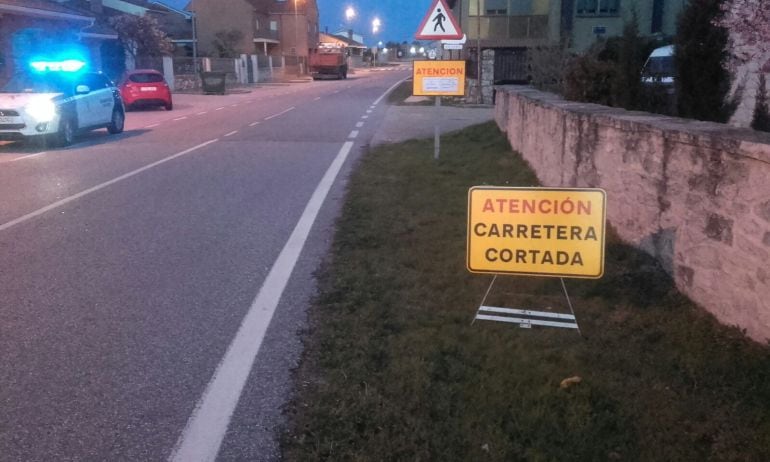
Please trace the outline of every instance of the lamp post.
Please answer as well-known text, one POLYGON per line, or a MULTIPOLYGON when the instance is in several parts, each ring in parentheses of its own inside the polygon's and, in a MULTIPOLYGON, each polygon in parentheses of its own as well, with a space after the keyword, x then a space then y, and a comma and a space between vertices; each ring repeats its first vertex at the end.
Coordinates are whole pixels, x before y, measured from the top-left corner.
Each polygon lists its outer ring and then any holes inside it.
POLYGON ((295 26, 294 37, 294 53, 295 57, 298 56, 298 45, 299 47, 298 38, 298 11, 297 6, 298 0, 294 0, 294 11, 295 23, 294 28, 295 26))
MULTIPOLYGON (((372 20, 372 31, 373 35, 377 34, 379 30, 381 23, 380 19, 376 17, 372 20)), ((373 60, 373 65, 376 66, 376 62, 377 54, 379 50, 379 48, 377 48, 377 52, 374 53, 373 60)), ((379 45, 381 45, 381 42, 379 42, 379 45)))

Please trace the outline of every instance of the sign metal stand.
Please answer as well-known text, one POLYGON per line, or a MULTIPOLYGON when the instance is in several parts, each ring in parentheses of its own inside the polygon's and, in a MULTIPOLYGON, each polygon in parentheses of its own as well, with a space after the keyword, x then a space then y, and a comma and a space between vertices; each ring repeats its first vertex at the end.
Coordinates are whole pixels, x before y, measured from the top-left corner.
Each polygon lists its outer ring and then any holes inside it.
POLYGON ((495 274, 481 302, 478 310, 471 324, 473 325, 476 320, 482 320, 518 324, 520 328, 525 328, 529 329, 533 326, 539 326, 559 328, 576 329, 581 337, 583 337, 569 296, 563 278, 559 278, 571 314, 556 313, 548 311, 538 311, 498 307, 489 306, 485 304, 488 297, 497 278, 495 274))

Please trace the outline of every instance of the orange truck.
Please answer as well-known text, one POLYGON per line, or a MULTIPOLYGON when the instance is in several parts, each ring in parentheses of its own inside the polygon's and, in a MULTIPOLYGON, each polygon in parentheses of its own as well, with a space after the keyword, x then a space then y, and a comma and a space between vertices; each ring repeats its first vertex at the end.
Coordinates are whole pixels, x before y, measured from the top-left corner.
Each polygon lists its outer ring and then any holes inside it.
POLYGON ((309 70, 314 80, 321 78, 332 78, 343 79, 347 78, 348 69, 347 58, 347 48, 342 45, 324 43, 320 43, 316 51, 309 56, 309 70))

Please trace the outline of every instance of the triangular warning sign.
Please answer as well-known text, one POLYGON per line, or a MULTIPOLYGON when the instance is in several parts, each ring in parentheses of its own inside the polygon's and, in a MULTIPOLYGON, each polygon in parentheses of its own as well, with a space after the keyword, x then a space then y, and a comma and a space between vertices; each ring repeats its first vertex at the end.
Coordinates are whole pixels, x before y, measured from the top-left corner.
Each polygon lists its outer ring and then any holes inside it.
POLYGON ((444 0, 434 0, 434 3, 421 23, 415 36, 416 39, 422 40, 462 39, 463 33, 458 24, 444 0))

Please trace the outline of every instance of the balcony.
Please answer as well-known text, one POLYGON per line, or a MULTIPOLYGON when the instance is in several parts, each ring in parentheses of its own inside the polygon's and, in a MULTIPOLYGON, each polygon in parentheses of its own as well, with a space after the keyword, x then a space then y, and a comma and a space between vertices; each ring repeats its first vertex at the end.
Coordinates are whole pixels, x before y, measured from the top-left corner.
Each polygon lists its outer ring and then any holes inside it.
POLYGON ((541 44, 547 42, 549 38, 548 15, 518 15, 516 16, 484 16, 478 17, 472 16, 467 18, 467 22, 463 28, 469 39, 475 40, 480 29, 480 40, 515 46, 529 46, 541 44))
POLYGON ((278 30, 261 29, 254 32, 254 37, 253 42, 258 43, 266 42, 269 43, 280 43, 280 38, 278 30))

